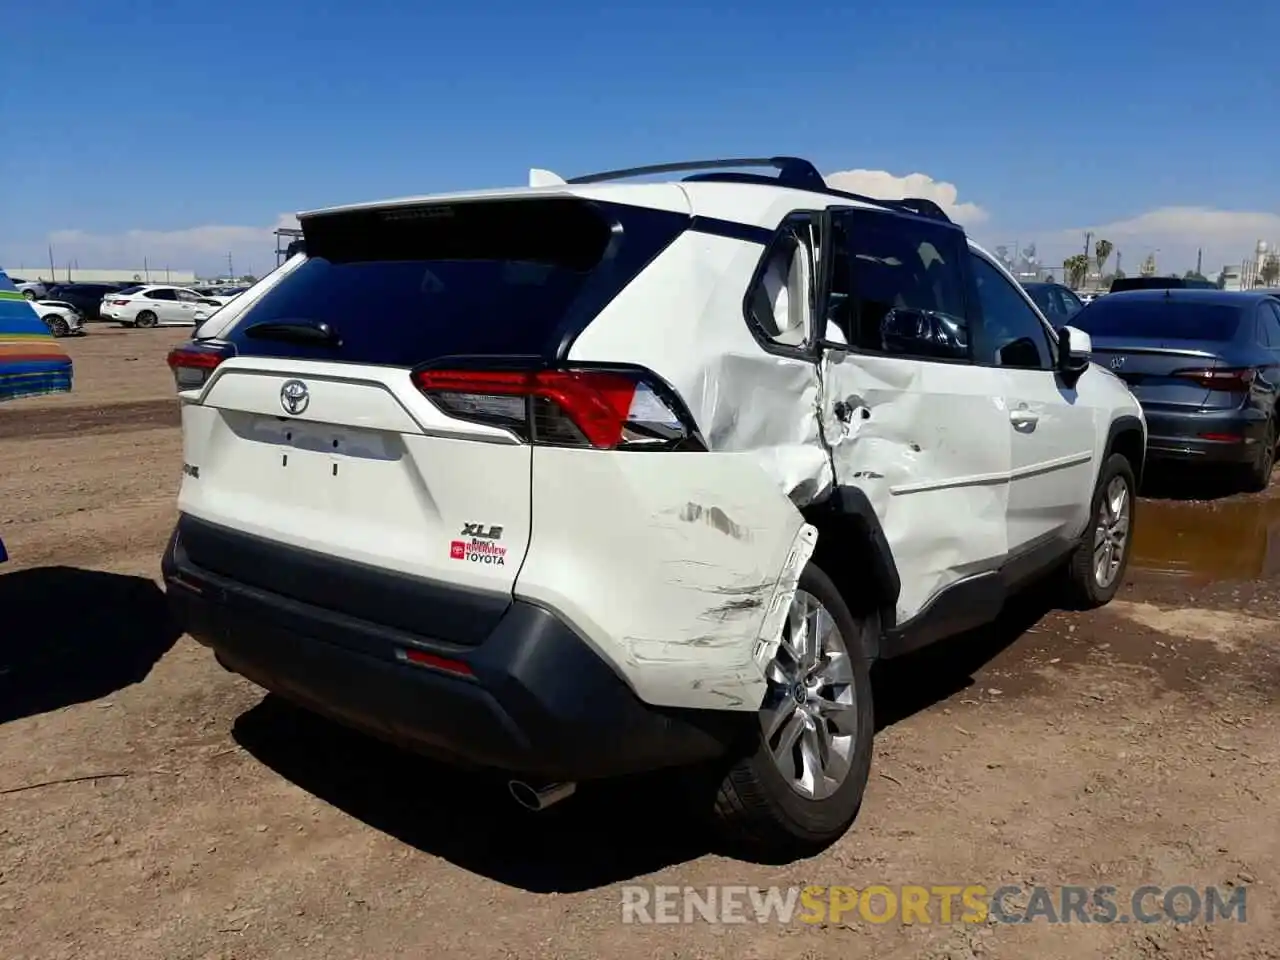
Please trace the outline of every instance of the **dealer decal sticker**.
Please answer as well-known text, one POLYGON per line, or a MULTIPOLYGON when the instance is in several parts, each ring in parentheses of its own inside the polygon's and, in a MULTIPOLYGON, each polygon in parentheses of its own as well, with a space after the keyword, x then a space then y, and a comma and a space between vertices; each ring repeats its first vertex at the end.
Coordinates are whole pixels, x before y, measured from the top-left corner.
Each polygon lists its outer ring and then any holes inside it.
POLYGON ((501 526, 468 523, 463 526, 459 539, 453 540, 450 545, 450 555, 451 559, 491 565, 505 565, 505 556, 507 548, 498 544, 501 539, 503 530, 501 526))

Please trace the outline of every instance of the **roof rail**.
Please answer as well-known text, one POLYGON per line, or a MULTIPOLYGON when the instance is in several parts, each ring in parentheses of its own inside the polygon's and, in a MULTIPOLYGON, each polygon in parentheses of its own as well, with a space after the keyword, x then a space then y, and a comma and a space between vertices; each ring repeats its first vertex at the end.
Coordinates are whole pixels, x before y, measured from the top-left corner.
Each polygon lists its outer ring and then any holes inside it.
POLYGON ((908 198, 897 200, 874 198, 830 187, 815 166, 809 160, 788 156, 777 156, 766 158, 733 158, 665 163, 590 174, 568 179, 567 184, 589 184, 655 174, 689 172, 695 174, 684 179, 688 181, 713 181, 767 184, 835 195, 890 209, 895 209, 948 223, 952 222, 939 205, 926 198, 908 198), (734 168, 771 167, 779 171, 776 177, 727 172, 734 168), (722 171, 701 174, 697 171, 722 171))
POLYGON ((869 197, 864 195, 829 187, 825 192, 872 205, 899 210, 915 215, 948 223, 953 223, 938 204, 925 198, 907 198, 896 200, 869 197))
POLYGON ((688 161, 659 164, 597 173, 571 178, 566 182, 573 184, 589 184, 654 174, 716 170, 749 167, 771 167, 778 170, 778 178, 767 181, 778 185, 826 192, 828 189, 821 175, 813 164, 806 160, 794 157, 779 156, 768 158, 736 158, 688 161))
POLYGON ((949 218, 937 203, 926 198, 913 198, 909 197, 896 202, 900 206, 925 217, 951 222, 949 218))

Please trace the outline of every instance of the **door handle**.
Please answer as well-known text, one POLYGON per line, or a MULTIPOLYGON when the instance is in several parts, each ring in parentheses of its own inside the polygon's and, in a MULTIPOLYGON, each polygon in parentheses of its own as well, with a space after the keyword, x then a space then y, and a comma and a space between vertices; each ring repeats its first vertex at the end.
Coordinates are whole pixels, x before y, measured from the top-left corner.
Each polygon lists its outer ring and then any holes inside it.
POLYGON ((1022 426, 1033 426, 1039 421, 1039 415, 1028 410, 1023 409, 1019 409, 1010 412, 1009 417, 1011 422, 1015 427, 1022 426))

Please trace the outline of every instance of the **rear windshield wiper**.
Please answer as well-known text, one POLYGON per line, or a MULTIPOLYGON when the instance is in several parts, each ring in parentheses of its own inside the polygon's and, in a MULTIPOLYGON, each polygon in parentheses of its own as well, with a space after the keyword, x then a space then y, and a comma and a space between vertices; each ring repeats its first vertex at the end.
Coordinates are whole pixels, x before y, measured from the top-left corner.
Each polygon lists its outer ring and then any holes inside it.
POLYGON ((245 329, 245 336, 256 339, 262 339, 340 347, 342 342, 338 332, 329 324, 322 321, 296 320, 278 320, 261 322, 245 329))

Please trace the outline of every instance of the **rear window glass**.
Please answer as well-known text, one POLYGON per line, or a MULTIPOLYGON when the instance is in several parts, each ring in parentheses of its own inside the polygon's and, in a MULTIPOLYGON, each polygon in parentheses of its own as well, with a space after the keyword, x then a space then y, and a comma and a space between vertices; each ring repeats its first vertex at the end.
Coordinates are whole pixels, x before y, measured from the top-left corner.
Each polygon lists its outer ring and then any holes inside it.
POLYGON ((634 274, 685 227, 688 217, 633 207, 554 199, 502 201, 350 212, 316 217, 305 226, 309 259, 262 297, 237 323, 230 336, 240 354, 284 356, 410 367, 445 356, 497 354, 544 355, 562 324, 590 320, 634 274), (326 323, 342 341, 336 346, 252 336, 251 328, 262 323, 326 323), (616 227, 621 227, 621 240, 610 248, 616 227))
POLYGON ((1217 289, 1217 284, 1206 279, 1166 277, 1145 277, 1140 276, 1117 278, 1112 281, 1110 292, 1121 292, 1131 290, 1162 289, 1217 289))
POLYGON ((144 287, 139 285, 135 285, 116 291, 117 294, 121 296, 128 296, 133 295, 141 291, 144 287))
POLYGON ((1217 303, 1198 303, 1174 298, 1130 300, 1103 298, 1085 307, 1072 318, 1071 324, 1083 330, 1092 337, 1123 337, 1153 339, 1225 341, 1233 339, 1243 317, 1243 310, 1239 306, 1217 303))

